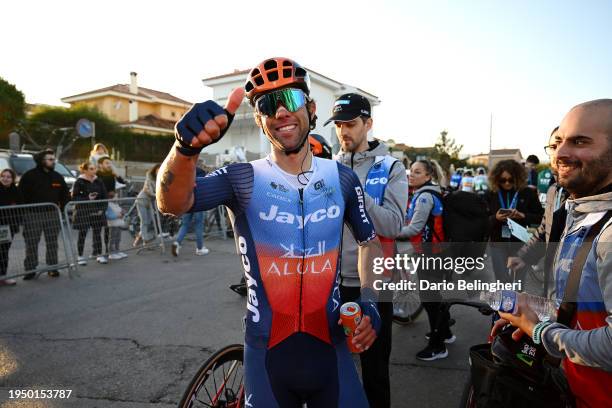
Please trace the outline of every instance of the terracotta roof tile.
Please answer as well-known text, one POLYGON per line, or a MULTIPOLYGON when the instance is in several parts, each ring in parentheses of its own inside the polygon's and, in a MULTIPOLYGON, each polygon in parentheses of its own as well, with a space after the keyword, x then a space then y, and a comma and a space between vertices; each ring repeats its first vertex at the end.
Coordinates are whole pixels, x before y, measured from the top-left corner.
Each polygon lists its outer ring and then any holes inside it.
MULTIPOLYGON (((179 98, 165 92, 158 91, 151 89, 138 86, 138 96, 151 99, 156 98, 191 105, 192 103, 179 98)), ((111 86, 67 97, 68 98, 83 96, 90 94, 98 93, 102 92, 113 91, 125 94, 131 94, 129 88, 129 84, 116 84, 111 86)))
POLYGON ((138 125, 168 129, 174 129, 174 127, 176 122, 171 120, 161 119, 155 115, 152 114, 141 117, 134 121, 121 123, 124 125, 138 125))

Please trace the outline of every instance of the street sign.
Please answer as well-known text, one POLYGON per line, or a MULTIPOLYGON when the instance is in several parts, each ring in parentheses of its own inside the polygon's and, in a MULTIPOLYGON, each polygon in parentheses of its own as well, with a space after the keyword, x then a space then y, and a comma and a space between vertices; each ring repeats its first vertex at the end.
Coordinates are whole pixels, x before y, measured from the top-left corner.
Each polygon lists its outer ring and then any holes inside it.
POLYGON ((76 127, 76 131, 79 136, 83 138, 89 138, 93 136, 94 136, 94 126, 92 122, 87 119, 83 118, 77 122, 76 127))

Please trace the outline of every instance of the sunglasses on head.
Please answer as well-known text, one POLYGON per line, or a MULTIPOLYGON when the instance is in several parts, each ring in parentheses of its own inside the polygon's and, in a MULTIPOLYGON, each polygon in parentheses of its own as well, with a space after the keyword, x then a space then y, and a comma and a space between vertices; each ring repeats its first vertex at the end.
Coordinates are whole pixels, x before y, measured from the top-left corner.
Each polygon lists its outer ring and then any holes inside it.
POLYGON ((255 101, 255 109, 259 114, 267 116, 275 116, 279 105, 283 105, 289 112, 295 112, 304 106, 308 100, 308 98, 302 90, 294 88, 285 88, 264 94, 255 101))

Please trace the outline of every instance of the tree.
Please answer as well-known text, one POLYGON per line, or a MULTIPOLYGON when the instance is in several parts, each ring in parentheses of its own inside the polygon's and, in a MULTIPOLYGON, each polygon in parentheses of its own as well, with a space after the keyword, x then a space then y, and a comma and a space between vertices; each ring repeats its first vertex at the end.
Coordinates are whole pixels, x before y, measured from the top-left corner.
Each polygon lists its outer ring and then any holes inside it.
POLYGON ((81 139, 77 136, 75 127, 78 120, 84 118, 96 123, 96 139, 122 131, 117 124, 96 109, 85 106, 77 106, 68 108, 60 107, 38 107, 28 119, 22 130, 23 135, 31 142, 33 148, 49 147, 53 148, 58 156, 67 152, 74 145, 81 155, 85 155, 91 144, 91 139, 81 139))
POLYGON ((443 129, 440 133, 438 140, 435 145, 434 145, 439 155, 448 155, 452 159, 458 159, 460 153, 463 148, 463 145, 457 145, 453 138, 448 137, 448 131, 443 129))
POLYGON ((20 91, 12 84, 0 77, 0 138, 3 144, 8 141, 8 134, 15 129, 16 125, 25 118, 25 99, 24 94, 20 91))
POLYGON ((435 152, 434 157, 445 171, 448 172, 452 163, 455 168, 466 166, 466 160, 459 159, 460 152, 463 148, 463 145, 457 145, 455 140, 448 136, 448 131, 444 130, 440 132, 438 140, 434 146, 435 152))

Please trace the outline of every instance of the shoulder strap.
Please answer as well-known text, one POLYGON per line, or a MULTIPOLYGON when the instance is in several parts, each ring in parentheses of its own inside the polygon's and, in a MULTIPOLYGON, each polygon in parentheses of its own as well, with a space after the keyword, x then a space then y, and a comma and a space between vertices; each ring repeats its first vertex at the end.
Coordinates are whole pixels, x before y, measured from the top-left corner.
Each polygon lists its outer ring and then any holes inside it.
MULTIPOLYGON (((441 201, 444 199, 441 193, 433 189, 426 189, 420 190, 415 196, 415 200, 423 193, 430 193, 433 197, 437 198, 441 201)), ((438 235, 435 230, 434 225, 434 218, 432 212, 428 215, 427 224, 431 230, 432 234, 439 242, 443 241, 438 235)), ((435 200, 434 198, 434 208, 435 206, 435 200)))
POLYGON ((608 210, 601 219, 591 226, 580 247, 577 251, 576 255, 573 261, 565 290, 564 297, 559 309, 557 317, 557 322, 569 327, 577 309, 577 296, 579 285, 585 262, 593 244, 593 240, 601 231, 612 215, 612 211, 608 210))

